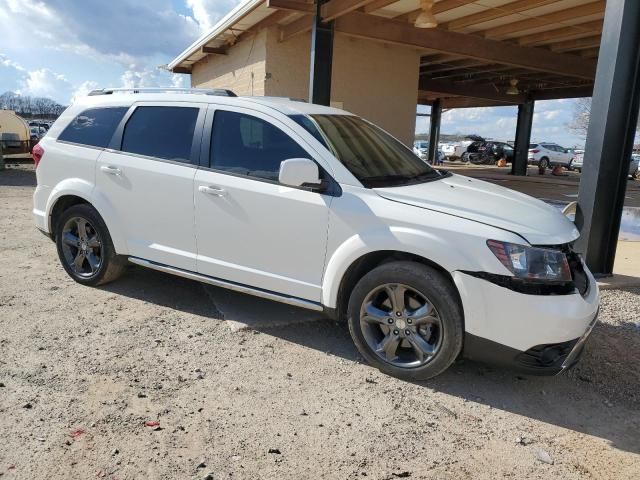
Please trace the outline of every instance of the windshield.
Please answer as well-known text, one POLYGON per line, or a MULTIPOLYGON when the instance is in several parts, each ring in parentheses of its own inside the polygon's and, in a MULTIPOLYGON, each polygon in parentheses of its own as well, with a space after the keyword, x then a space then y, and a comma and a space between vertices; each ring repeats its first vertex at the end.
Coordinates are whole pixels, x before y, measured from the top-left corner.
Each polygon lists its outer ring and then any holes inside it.
POLYGON ((428 164, 421 160, 408 148, 374 125, 356 116, 323 114, 324 115, 291 115, 292 119, 302 126, 318 140, 367 188, 391 187, 425 182, 442 178, 443 174, 431 168, 428 164))

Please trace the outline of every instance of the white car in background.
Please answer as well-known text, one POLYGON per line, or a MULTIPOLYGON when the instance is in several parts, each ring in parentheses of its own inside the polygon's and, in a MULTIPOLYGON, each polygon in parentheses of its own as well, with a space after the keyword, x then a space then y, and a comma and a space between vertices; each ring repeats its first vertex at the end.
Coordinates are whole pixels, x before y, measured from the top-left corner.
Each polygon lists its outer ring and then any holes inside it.
MULTIPOLYGON (((428 161, 429 142, 424 140, 415 140, 413 148, 413 152, 421 159, 425 161, 428 161)), ((445 156, 441 149, 438 147, 437 154, 437 163, 440 164, 444 162, 445 156)))
POLYGON ((442 143, 440 147, 444 155, 448 159, 459 159, 466 150, 466 146, 460 144, 450 143, 442 143))
MULTIPOLYGON (((629 170, 628 175, 635 179, 639 176, 640 172, 639 170, 640 166, 640 154, 632 154, 629 166, 629 170)), ((581 173, 583 168, 584 150, 576 150, 574 158, 571 164, 573 170, 577 171, 581 173)))
POLYGON ((538 143, 531 143, 528 152, 528 163, 535 164, 548 168, 551 166, 559 165, 565 167, 570 167, 574 154, 569 150, 555 143, 543 142, 538 143))

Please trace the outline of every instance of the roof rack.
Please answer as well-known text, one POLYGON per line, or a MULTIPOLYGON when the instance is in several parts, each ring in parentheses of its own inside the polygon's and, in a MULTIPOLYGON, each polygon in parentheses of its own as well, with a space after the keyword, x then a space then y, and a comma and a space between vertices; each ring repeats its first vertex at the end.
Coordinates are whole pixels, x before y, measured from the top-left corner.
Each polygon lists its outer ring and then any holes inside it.
POLYGON ((95 90, 88 93, 88 96, 109 95, 116 93, 131 93, 135 94, 142 93, 175 93, 196 94, 200 94, 217 96, 236 97, 237 95, 232 91, 228 89, 217 89, 195 88, 183 88, 161 87, 143 87, 139 88, 107 88, 95 90))

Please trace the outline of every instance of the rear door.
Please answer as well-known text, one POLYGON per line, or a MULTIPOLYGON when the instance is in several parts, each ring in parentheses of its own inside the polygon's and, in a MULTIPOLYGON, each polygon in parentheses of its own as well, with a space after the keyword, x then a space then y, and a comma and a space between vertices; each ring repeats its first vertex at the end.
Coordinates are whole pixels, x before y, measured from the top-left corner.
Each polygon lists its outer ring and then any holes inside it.
POLYGON ((143 259, 192 271, 196 270, 196 249, 193 212, 193 182, 196 171, 203 122, 206 109, 206 104, 180 102, 162 103, 141 102, 133 105, 121 123, 110 146, 98 159, 96 173, 96 194, 104 196, 118 216, 126 238, 129 254, 143 259))

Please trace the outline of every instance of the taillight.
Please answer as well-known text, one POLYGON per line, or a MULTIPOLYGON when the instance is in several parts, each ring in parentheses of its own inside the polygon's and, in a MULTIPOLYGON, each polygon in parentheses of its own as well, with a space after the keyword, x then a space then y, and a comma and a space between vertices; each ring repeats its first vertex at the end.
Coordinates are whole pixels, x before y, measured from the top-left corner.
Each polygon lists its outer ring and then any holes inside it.
POLYGON ((532 149, 534 150, 529 150, 530 153, 536 154, 540 152, 540 150, 536 149, 532 149))
POLYGON ((41 144, 37 144, 33 147, 32 152, 32 158, 34 162, 35 168, 37 168, 41 160, 44 153, 43 147, 39 145, 41 144))

